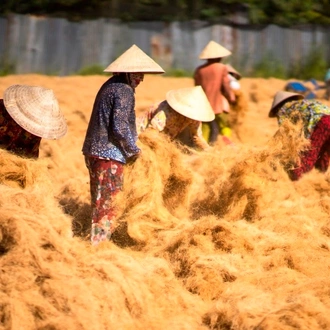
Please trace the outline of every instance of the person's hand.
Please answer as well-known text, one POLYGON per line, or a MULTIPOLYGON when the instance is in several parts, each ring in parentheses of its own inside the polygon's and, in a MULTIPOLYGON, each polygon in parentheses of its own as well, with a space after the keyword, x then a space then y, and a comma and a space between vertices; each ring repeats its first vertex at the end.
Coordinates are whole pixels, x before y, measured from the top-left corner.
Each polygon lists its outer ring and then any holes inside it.
POLYGON ((147 116, 149 121, 153 118, 155 110, 154 106, 153 108, 152 106, 148 111, 148 112, 147 116))

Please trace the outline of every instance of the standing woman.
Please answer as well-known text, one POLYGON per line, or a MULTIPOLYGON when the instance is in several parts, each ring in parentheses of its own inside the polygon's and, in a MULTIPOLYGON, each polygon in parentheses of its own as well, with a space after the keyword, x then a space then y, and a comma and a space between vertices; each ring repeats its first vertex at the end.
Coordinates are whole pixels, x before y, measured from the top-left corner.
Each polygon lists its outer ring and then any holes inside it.
POLYGON ((288 119, 294 123, 302 119, 305 138, 310 140, 310 147, 300 155, 300 163, 293 169, 288 172, 290 179, 295 181, 300 179, 303 174, 315 168, 322 172, 326 172, 329 166, 330 156, 330 108, 318 101, 305 99, 303 95, 284 91, 280 91, 275 94, 273 102, 269 113, 269 117, 277 117, 280 126, 283 122, 288 119))
POLYGON ((135 44, 109 65, 104 71, 113 73, 113 76, 102 85, 96 97, 82 150, 89 173, 92 210, 92 219, 91 238, 92 244, 96 246, 99 242, 110 240, 111 236, 115 229, 115 213, 112 203, 113 197, 123 188, 123 168, 124 164, 134 161, 139 155, 141 151, 136 144, 137 139, 135 105, 135 89, 143 79, 145 73, 164 73, 163 69, 139 48, 135 44))
POLYGON ((235 95, 230 86, 227 66, 221 62, 224 57, 231 55, 230 51, 221 45, 211 40, 202 51, 199 56, 200 59, 206 60, 206 62, 195 69, 194 76, 194 80, 195 86, 201 85, 213 109, 215 115, 215 119, 209 123, 203 122, 202 127, 203 135, 207 142, 212 143, 216 142, 219 134, 225 137, 224 141, 230 142, 229 138, 231 134, 231 130, 229 126, 228 115, 230 108, 229 103, 233 103, 235 100, 235 95))

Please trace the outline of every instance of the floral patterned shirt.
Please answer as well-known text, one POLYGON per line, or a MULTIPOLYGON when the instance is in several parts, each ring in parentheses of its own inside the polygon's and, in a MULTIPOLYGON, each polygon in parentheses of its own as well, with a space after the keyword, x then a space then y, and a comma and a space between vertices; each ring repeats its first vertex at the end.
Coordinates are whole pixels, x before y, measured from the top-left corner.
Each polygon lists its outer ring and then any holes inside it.
POLYGON ((140 151, 136 144, 137 138, 135 108, 135 102, 134 89, 128 85, 122 76, 116 75, 107 80, 100 89, 96 97, 82 150, 83 154, 87 156, 91 156, 104 159, 112 159, 124 163, 131 157, 137 155, 140 151))
POLYGON ((301 154, 300 161, 294 168, 289 170, 288 173, 291 180, 299 180, 303 174, 310 171, 314 167, 321 172, 326 172, 328 169, 330 161, 330 115, 324 115, 315 126, 310 138, 310 147, 301 154))
POLYGON ((304 126, 304 136, 309 139, 316 125, 319 121, 324 115, 330 115, 330 108, 327 106, 317 101, 313 100, 308 100, 304 99, 302 100, 287 102, 282 106, 278 112, 278 122, 280 126, 284 120, 289 119, 295 122, 300 119, 303 120, 304 126))
POLYGON ((201 126, 201 122, 188 118, 180 114, 171 108, 167 102, 168 101, 162 101, 161 103, 154 105, 150 108, 149 112, 143 116, 138 118, 137 123, 137 128, 138 132, 144 131, 148 127, 154 128, 167 134, 171 139, 175 139, 179 134, 185 130, 188 134, 190 140, 191 139, 195 147, 202 149, 206 149, 210 147, 209 146, 202 136, 201 126))
POLYGON ((11 117, 7 111, 4 105, 3 99, 0 99, 0 147, 4 149, 12 152, 20 156, 30 158, 38 158, 39 154, 39 148, 41 140, 41 137, 36 136, 28 132, 15 122, 11 117))

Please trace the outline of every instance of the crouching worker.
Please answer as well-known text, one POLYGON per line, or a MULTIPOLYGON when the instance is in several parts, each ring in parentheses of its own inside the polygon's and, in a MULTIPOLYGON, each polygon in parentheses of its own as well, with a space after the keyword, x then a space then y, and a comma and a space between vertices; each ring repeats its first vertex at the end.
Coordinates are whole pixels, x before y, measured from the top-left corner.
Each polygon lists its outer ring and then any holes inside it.
POLYGON ((277 117, 280 126, 286 119, 296 122, 302 119, 305 138, 310 140, 310 147, 300 155, 300 163, 293 169, 289 171, 289 176, 291 180, 299 180, 303 174, 315 168, 322 172, 326 172, 329 166, 330 154, 330 108, 320 102, 313 100, 306 100, 302 94, 281 91, 276 93, 269 113, 269 117, 277 117))
POLYGON ((22 157, 38 159, 39 155, 39 150, 41 139, 58 139, 64 136, 67 131, 67 125, 64 117, 59 108, 59 104, 52 90, 37 86, 17 85, 13 85, 6 89, 4 93, 3 99, 0 99, 0 147, 22 157))
POLYGON ((137 124, 139 133, 149 127, 165 133, 169 136, 171 140, 175 139, 189 146, 202 150, 206 150, 209 146, 207 142, 203 138, 201 126, 201 122, 211 122, 215 117, 213 110, 201 86, 194 87, 167 91, 165 100, 155 106, 153 106, 145 116, 138 118, 137 124))

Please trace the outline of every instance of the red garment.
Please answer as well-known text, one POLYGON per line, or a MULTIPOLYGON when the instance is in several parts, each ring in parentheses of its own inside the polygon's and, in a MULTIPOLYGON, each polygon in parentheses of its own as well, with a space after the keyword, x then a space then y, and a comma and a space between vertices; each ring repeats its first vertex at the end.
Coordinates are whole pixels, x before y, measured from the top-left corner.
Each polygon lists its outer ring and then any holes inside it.
POLYGON ((218 62, 208 62, 203 65, 199 66, 195 71, 194 76, 194 81, 196 86, 201 85, 212 107, 215 114, 221 113, 225 110, 230 110, 228 109, 224 109, 224 105, 227 97, 229 101, 233 101, 234 97, 233 93, 230 87, 230 83, 228 75, 228 71, 227 66, 223 64, 218 62))
POLYGON ((115 229, 115 210, 112 202, 114 197, 123 188, 123 163, 113 160, 109 160, 85 156, 85 160, 90 176, 90 188, 92 211, 92 219, 91 240, 93 245, 96 245, 102 241, 106 241, 110 240, 111 236, 115 229))
POLYGON ((302 154, 301 158, 301 162, 300 166, 289 172, 290 179, 295 181, 300 179, 303 174, 315 168, 322 172, 326 172, 329 166, 330 156, 330 115, 324 115, 319 121, 316 125, 311 135, 310 139, 311 145, 309 149, 302 154))
POLYGON ((0 99, 0 147, 4 149, 12 152, 17 155, 24 157, 31 158, 38 158, 39 154, 39 148, 41 140, 41 137, 36 136, 28 132, 16 123, 11 117, 7 111, 4 105, 3 99, 0 99))

